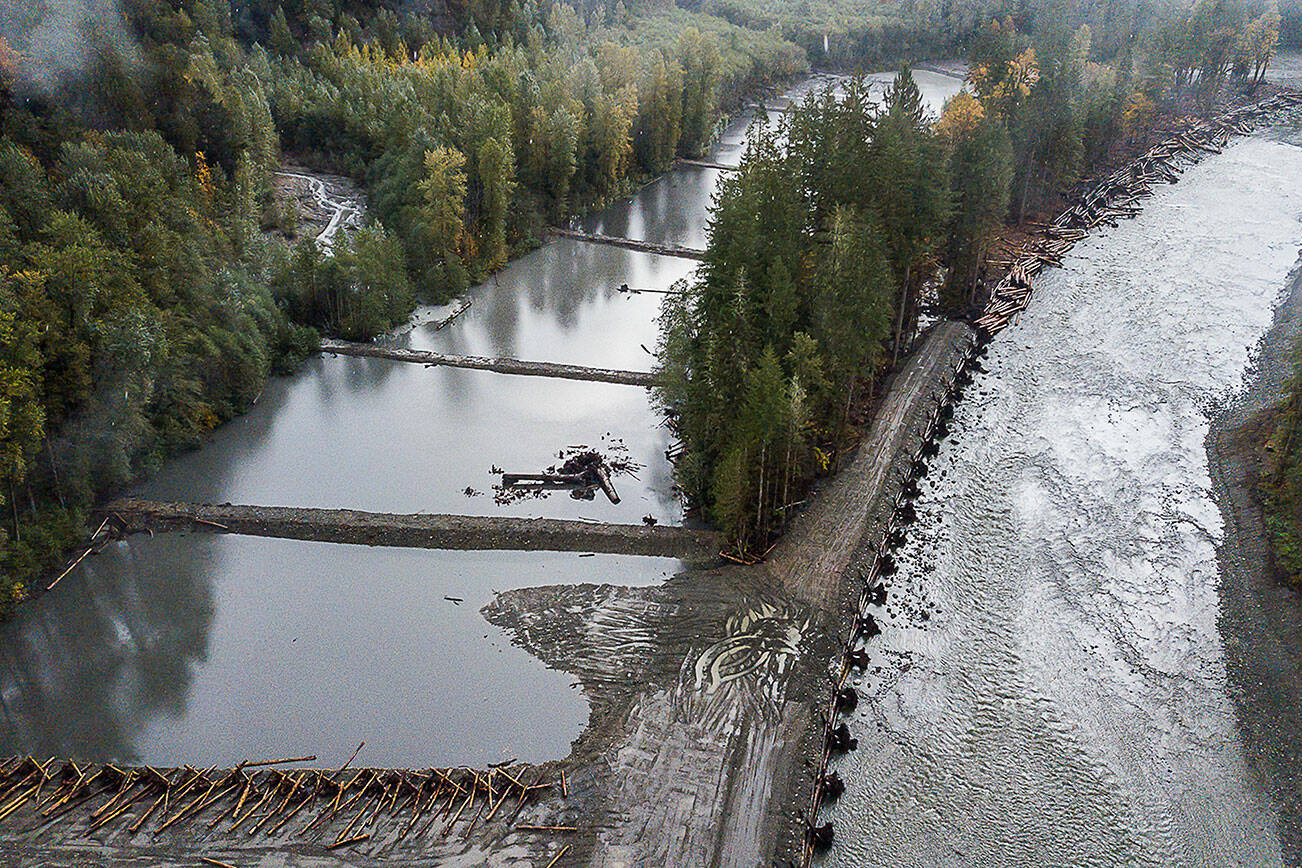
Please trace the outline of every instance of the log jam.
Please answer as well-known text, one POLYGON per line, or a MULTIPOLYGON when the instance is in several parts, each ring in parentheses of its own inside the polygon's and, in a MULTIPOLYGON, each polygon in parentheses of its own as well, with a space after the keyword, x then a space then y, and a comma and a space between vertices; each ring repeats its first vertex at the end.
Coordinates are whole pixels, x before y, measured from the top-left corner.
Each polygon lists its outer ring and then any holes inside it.
MULTIPOLYGON (((319 851, 349 849, 349 861, 402 846, 428 850, 454 832, 458 848, 474 833, 487 840, 513 833, 520 835, 554 828, 519 822, 533 816, 533 806, 558 790, 553 772, 517 760, 481 769, 468 767, 416 769, 352 768, 325 769, 297 767, 315 756, 265 761, 247 761, 229 769, 92 763, 24 756, 0 760, 0 818, 6 845, 44 849, 53 834, 95 853, 94 859, 73 858, 57 864, 170 864, 250 865, 247 848, 292 850, 307 846, 319 851), (178 861, 140 856, 123 862, 109 857, 103 841, 119 846, 139 836, 157 846, 182 839, 190 849, 223 857, 197 856, 178 861)), ((275 864, 304 864, 282 856, 275 864)))
POLYGON ((987 261, 997 268, 1007 268, 980 317, 972 324, 989 336, 1005 328, 1029 303, 1035 277, 1047 266, 1059 266, 1063 256, 1100 224, 1116 225, 1117 220, 1138 215, 1142 198, 1152 195, 1153 184, 1176 182, 1184 168, 1209 154, 1219 153, 1233 135, 1247 135, 1260 126, 1273 121, 1283 111, 1302 106, 1302 93, 1284 92, 1257 102, 1247 103, 1208 120, 1202 121, 1180 130, 1094 184, 1076 198, 1075 203, 1015 249, 998 251, 987 261))
POLYGON ((321 343, 321 352, 360 357, 376 358, 399 362, 484 370, 506 374, 547 377, 648 387, 655 385, 655 375, 650 372, 631 371, 566 364, 527 361, 515 359, 457 355, 336 340, 326 340, 321 343))
POLYGON ((721 544, 714 532, 664 525, 646 526, 555 519, 437 514, 390 514, 341 509, 160 502, 124 498, 109 504, 103 511, 122 533, 188 530, 363 545, 465 550, 539 550, 590 552, 672 557, 698 562, 715 560, 721 544))

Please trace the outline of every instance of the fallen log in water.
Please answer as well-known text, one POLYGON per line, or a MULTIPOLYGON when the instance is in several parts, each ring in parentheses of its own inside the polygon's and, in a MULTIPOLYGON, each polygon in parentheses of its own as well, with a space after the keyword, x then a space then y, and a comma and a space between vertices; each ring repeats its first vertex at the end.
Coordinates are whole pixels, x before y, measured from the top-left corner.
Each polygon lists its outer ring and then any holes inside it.
POLYGON ((441 330, 449 325, 455 320, 469 310, 473 303, 473 299, 464 299, 458 307, 448 315, 433 325, 433 330, 437 331, 441 330))
POLYGON ((711 161, 684 158, 680 158, 676 161, 681 165, 721 170, 724 171, 738 171, 741 167, 734 165, 729 165, 711 161))
POLYGON ((476 369, 506 374, 547 377, 650 387, 655 385, 655 377, 652 373, 513 359, 456 355, 335 340, 326 340, 321 343, 321 351, 343 355, 375 358, 408 363, 476 369))
POLYGON ((663 525, 648 526, 552 519, 438 514, 390 514, 338 509, 173 503, 125 499, 110 503, 103 512, 123 532, 162 532, 186 530, 364 545, 469 550, 538 550, 592 552, 673 557, 700 562, 714 560, 721 544, 715 532, 663 525))
POLYGON ((700 261, 704 259, 705 251, 699 249, 624 238, 557 227, 552 227, 549 231, 555 236, 584 242, 608 245, 636 251, 700 261))

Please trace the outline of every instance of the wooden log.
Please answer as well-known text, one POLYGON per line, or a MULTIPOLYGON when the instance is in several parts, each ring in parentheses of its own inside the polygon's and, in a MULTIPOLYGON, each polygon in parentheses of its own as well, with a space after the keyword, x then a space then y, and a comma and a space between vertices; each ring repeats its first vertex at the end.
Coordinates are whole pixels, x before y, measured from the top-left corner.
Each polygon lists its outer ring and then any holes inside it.
POLYGON ((618 504, 620 499, 605 468, 601 466, 594 467, 594 473, 601 488, 612 504, 618 504))
POLYGON ((522 482, 534 482, 553 483, 569 485, 580 485, 585 484, 585 474, 558 474, 503 473, 501 479, 502 486, 514 486, 522 482))
POLYGON ((434 331, 439 331, 446 327, 455 320, 469 310, 472 305, 472 299, 466 299, 458 308, 445 318, 434 324, 434 331))
POLYGON ((668 525, 642 526, 555 519, 427 514, 399 515, 332 509, 193 504, 122 500, 106 507, 120 516, 125 530, 157 532, 191 530, 354 544, 462 550, 541 550, 614 553, 677 557, 695 561, 713 561, 721 543, 716 533, 668 525), (192 522, 197 515, 220 518, 226 532, 192 522))
POLYGON ((317 758, 316 754, 282 759, 240 763, 240 767, 245 768, 252 768, 291 763, 314 762, 317 758))
POLYGON ((618 247, 644 253, 703 261, 705 257, 705 251, 700 249, 630 239, 557 227, 552 227, 549 231, 555 236, 584 242, 618 247))
POLYGON ((367 841, 371 838, 371 833, 365 833, 346 840, 337 841, 327 846, 326 849, 331 851, 367 841))
POLYGON ((680 158, 676 161, 681 165, 695 167, 714 169, 724 171, 738 171, 740 166, 724 164, 712 161, 694 159, 680 158))
POLYGON ((445 354, 429 351, 405 349, 334 340, 322 341, 321 352, 432 366, 447 366, 489 371, 505 374, 547 377, 594 382, 602 382, 649 387, 656 384, 654 373, 629 371, 545 362, 536 362, 505 358, 494 358, 445 354))

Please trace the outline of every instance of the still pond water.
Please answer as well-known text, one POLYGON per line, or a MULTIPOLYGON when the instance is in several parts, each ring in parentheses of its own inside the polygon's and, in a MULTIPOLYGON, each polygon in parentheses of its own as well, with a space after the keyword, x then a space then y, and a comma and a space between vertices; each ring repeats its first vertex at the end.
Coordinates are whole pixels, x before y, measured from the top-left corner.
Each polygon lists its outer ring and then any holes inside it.
MULTIPOLYGON (((0 628, 0 751, 165 764, 234 764, 244 759, 316 754, 322 764, 342 763, 363 739, 359 764, 404 767, 562 758, 587 721, 587 701, 571 681, 513 645, 478 613, 497 590, 564 583, 647 584, 681 569, 673 559, 546 553, 401 550, 199 534, 177 534, 117 543, 0 628)), ((671 440, 644 389, 327 356, 310 362, 297 376, 274 380, 250 413, 220 429, 205 447, 170 462, 135 493, 146 498, 202 502, 559 517, 637 523, 648 514, 667 524, 682 520, 664 452, 671 440), (577 444, 622 449, 642 467, 635 476, 616 479, 622 503, 573 500, 563 494, 498 507, 490 495, 492 466, 531 473, 555 463, 558 451, 577 444)), ((433 328, 440 311, 422 309, 392 342, 417 348, 641 370, 650 368, 661 294, 620 292, 619 287, 663 290, 692 273, 695 262, 560 239, 524 256, 468 295, 471 307, 443 330, 433 328)), ((708 209, 722 172, 682 166, 582 223, 591 230, 697 247, 706 245, 708 209)), ((741 118, 723 134, 708 159, 732 165, 741 158, 749 119, 741 118)), ((957 79, 919 70, 916 76, 933 111, 958 89, 957 79)), ((792 89, 795 96, 823 85, 812 79, 792 89)))

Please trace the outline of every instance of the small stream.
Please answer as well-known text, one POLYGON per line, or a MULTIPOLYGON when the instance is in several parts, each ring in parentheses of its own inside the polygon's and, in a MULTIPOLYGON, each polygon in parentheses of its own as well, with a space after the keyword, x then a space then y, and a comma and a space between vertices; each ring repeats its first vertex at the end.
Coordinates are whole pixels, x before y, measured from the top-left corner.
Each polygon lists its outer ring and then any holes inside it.
MULTIPOLYGON (((462 552, 388 549, 199 534, 131 537, 100 554, 0 627, 0 751, 161 764, 232 764, 244 759, 316 753, 321 764, 342 763, 363 739, 362 764, 401 767, 561 758, 587 722, 588 702, 567 676, 545 667, 479 614, 496 592, 531 586, 586 583, 636 586, 657 583, 682 568, 675 559, 534 552, 462 552)), ((157 500, 554 517, 638 523, 647 515, 670 525, 683 520, 665 451, 672 443, 645 390, 632 387, 389 363, 372 359, 319 357, 293 377, 274 379, 250 413, 220 428, 203 448, 170 461, 134 493, 157 500), (611 448, 614 443, 642 467, 635 476, 615 479, 622 503, 554 496, 499 506, 490 495, 494 468, 534 473, 556 462, 558 451, 577 444, 611 448)), ((662 294, 619 292, 619 286, 664 290, 693 271, 694 262, 559 239, 521 258, 466 296, 471 306, 447 327, 435 329, 439 311, 424 308, 390 341, 417 348, 648 371, 662 294)), ((586 229, 705 247, 709 205, 723 172, 682 166, 583 222, 586 229)), ((749 118, 731 124, 708 158, 731 165, 741 158, 749 118)), ((958 89, 958 79, 919 71, 917 78, 933 110, 958 89)), ((821 85, 812 79, 793 89, 795 95, 821 85)))

